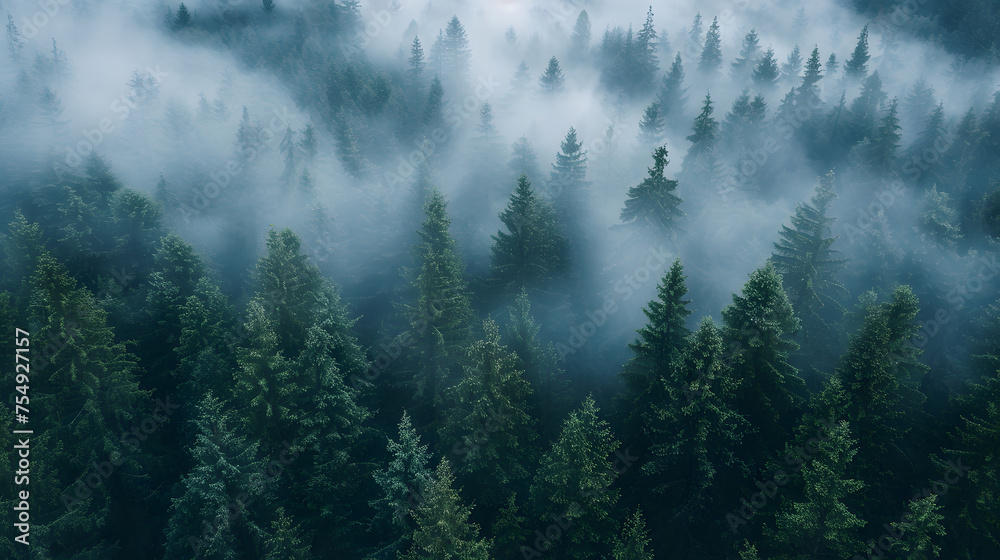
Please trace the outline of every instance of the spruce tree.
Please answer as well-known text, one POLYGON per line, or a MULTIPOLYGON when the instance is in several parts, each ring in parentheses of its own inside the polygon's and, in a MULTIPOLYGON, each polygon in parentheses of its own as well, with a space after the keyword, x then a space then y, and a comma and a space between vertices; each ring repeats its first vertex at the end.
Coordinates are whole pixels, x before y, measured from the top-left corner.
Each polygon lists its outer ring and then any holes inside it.
POLYGON ((664 134, 666 124, 661 112, 660 107, 658 102, 654 101, 645 109, 644 114, 639 123, 639 130, 638 139, 645 145, 653 145, 662 141, 664 134))
POLYGON ((705 36, 704 46, 701 52, 699 63, 699 70, 705 74, 710 74, 718 71, 721 67, 722 62, 721 41, 721 35, 718 22, 718 18, 715 17, 705 36))
POLYGON ((620 227, 628 227, 640 236, 652 241, 658 240, 673 239, 677 234, 679 229, 676 223, 684 214, 678 207, 682 200, 673 193, 677 187, 677 181, 664 178, 664 171, 668 163, 666 146, 660 146, 653 152, 654 166, 647 169, 649 176, 638 185, 630 188, 620 218, 623 223, 620 227))
POLYGON ((781 67, 781 76, 784 83, 793 83, 799 79, 799 73, 802 67, 802 60, 799 45, 796 44, 781 67))
POLYGON ((515 181, 522 175, 526 176, 529 182, 537 182, 541 180, 541 172, 538 166, 536 153, 526 136, 521 136, 511 145, 511 158, 508 163, 508 167, 515 181))
POLYGON ((624 525, 621 535, 616 538, 611 557, 615 560, 653 560, 653 553, 649 546, 649 540, 645 522, 641 510, 637 509, 634 514, 630 515, 624 525))
POLYGON ((309 552, 309 546, 303 543, 297 526, 295 526, 293 520, 285 514, 284 508, 279 507, 275 512, 277 519, 271 523, 272 535, 265 543, 265 548, 268 552, 263 560, 308 560, 314 557, 309 552))
POLYGON ((439 432, 443 447, 456 456, 462 462, 455 468, 458 473, 471 475, 473 486, 490 506, 497 506, 510 490, 517 488, 530 477, 529 465, 533 465, 535 458, 530 455, 531 441, 536 437, 533 418, 529 414, 528 404, 532 397, 532 390, 518 366, 518 357, 500 343, 499 327, 488 319, 483 326, 484 338, 472 344, 468 352, 470 365, 465 367, 465 374, 456 386, 449 391, 450 406, 446 419, 439 432))
POLYGON ((687 99, 686 94, 686 89, 683 84, 684 80, 684 73, 682 61, 680 53, 677 53, 669 70, 663 79, 660 91, 657 99, 662 117, 665 121, 670 117, 675 117, 683 113, 685 103, 687 99))
POLYGON ((815 47, 806 63, 804 76, 797 92, 797 102, 811 108, 820 100, 820 91, 817 84, 822 78, 820 58, 818 48, 819 47, 815 47))
POLYGON ((831 226, 836 219, 828 215, 830 206, 836 196, 833 191, 835 177, 832 171, 821 178, 810 203, 798 205, 790 227, 783 225, 779 233, 780 241, 774 243, 774 252, 770 259, 778 273, 782 274, 782 282, 798 317, 802 320, 806 339, 810 344, 814 341, 830 342, 831 326, 824 318, 838 320, 843 308, 838 301, 847 296, 847 288, 835 277, 847 264, 846 259, 835 258, 837 251, 830 248, 838 237, 831 237, 831 226))
POLYGON ((412 520, 409 513, 420 501, 430 487, 433 477, 428 464, 431 458, 427 445, 421 445, 419 436, 412 426, 409 415, 404 411, 398 426, 398 441, 388 439, 387 450, 390 456, 390 462, 382 468, 373 472, 374 479, 380 490, 380 496, 369 504, 376 511, 371 528, 374 534, 379 535, 383 542, 388 541, 391 549, 400 550, 412 533, 412 520))
POLYGON ((442 459, 436 470, 434 478, 427 490, 423 500, 412 514, 417 526, 412 539, 412 547, 407 553, 398 555, 399 560, 489 560, 489 544, 483 539, 479 538, 479 526, 469 521, 471 507, 462 504, 458 491, 453 488, 454 478, 448 459, 442 459))
POLYGON ((545 71, 540 78, 540 87, 542 91, 548 94, 552 94, 562 90, 565 80, 558 61, 555 56, 552 56, 545 71))
POLYGON ((545 200, 538 198, 526 176, 522 175, 506 209, 500 213, 500 219, 508 231, 499 230, 493 237, 494 244, 491 250, 491 272, 493 281, 507 294, 514 294, 526 288, 541 289, 548 287, 554 278, 564 270, 568 263, 568 240, 562 233, 551 205, 545 200))
POLYGON ((444 124, 444 92, 442 84, 436 74, 430 86, 422 118, 422 122, 428 131, 443 130, 444 124))
POLYGON ((723 309, 724 337, 734 352, 733 361, 742 389, 735 402, 735 410, 748 419, 757 433, 753 438, 758 440, 754 454, 758 462, 775 451, 787 437, 792 427, 792 420, 805 392, 805 385, 795 368, 788 363, 789 354, 800 346, 789 338, 799 330, 800 323, 782 287, 782 279, 772 264, 768 263, 765 267, 754 271, 745 285, 741 295, 733 294, 733 303, 723 309))
POLYGON ((867 64, 871 57, 868 48, 868 26, 865 25, 858 38, 856 46, 851 56, 844 66, 845 74, 848 78, 859 79, 864 78, 867 74, 867 64))
POLYGON ((183 2, 179 5, 176 16, 173 23, 176 29, 182 29, 188 27, 192 24, 192 17, 188 9, 183 2))
POLYGON ((451 221, 447 213, 447 204, 443 195, 433 188, 424 207, 426 219, 418 233, 422 241, 414 247, 415 268, 404 271, 405 277, 411 281, 414 293, 409 303, 403 306, 404 317, 418 317, 419 325, 413 325, 415 332, 410 373, 413 385, 414 396, 418 401, 418 424, 435 422, 439 415, 445 389, 459 373, 458 365, 464 352, 463 348, 470 342, 472 313, 469 294, 464 275, 464 267, 449 229, 451 221), (430 314, 431 320, 419 319, 430 314))
POLYGON ((424 51, 420 42, 419 37, 415 36, 410 49, 410 56, 408 59, 408 64, 407 75, 413 87, 419 88, 422 84, 422 77, 426 64, 424 55, 424 51))
POLYGON ((617 476, 611 457, 619 445, 606 422, 597 418, 598 409, 589 395, 580 408, 571 412, 563 424, 560 435, 543 457, 530 490, 536 522, 550 523, 553 515, 572 523, 572 531, 567 531, 552 544, 567 557, 580 560, 591 557, 595 552, 607 551, 612 545, 609 527, 614 527, 614 513, 619 497, 619 490, 610 488, 617 476))
POLYGON ((777 83, 780 73, 773 49, 769 47, 753 70, 752 77, 753 84, 764 91, 772 89, 777 83))
MULTIPOLYGON (((471 66, 471 52, 465 28, 456 15, 447 24, 443 38, 441 57, 441 70, 443 78, 452 86, 458 86, 468 80, 468 73, 471 66)), ((459 91, 464 88, 456 87, 459 91)))
POLYGON ((919 218, 919 224, 924 233, 935 243, 942 247, 954 247, 962 237, 957 221, 957 214, 950 201, 950 197, 946 191, 938 191, 936 184, 920 200, 921 212, 919 218))
POLYGON ((587 10, 582 10, 579 15, 574 26, 572 35, 570 40, 573 52, 578 56, 585 56, 589 53, 591 38, 591 24, 587 10))
POLYGON ((758 36, 755 29, 751 29, 746 35, 743 40, 739 56, 735 61, 731 63, 731 69, 734 76, 738 79, 746 80, 751 77, 753 71, 762 55, 758 36))

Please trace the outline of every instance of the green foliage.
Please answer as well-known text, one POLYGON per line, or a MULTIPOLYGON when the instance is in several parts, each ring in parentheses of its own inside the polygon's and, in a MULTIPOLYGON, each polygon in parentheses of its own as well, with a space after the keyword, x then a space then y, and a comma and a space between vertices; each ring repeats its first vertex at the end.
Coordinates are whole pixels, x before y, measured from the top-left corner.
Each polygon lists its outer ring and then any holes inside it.
POLYGON ((653 560, 653 551, 648 549, 649 541, 645 523, 641 511, 637 510, 625 522, 621 535, 616 539, 612 554, 613 560, 653 560))
POLYGON ((664 178, 665 167, 668 163, 666 146, 660 146, 653 151, 654 166, 647 169, 649 176, 638 185, 630 188, 620 218, 623 223, 620 227, 627 227, 650 241, 673 239, 680 231, 675 222, 685 214, 678 208, 682 200, 674 194, 678 181, 664 178))

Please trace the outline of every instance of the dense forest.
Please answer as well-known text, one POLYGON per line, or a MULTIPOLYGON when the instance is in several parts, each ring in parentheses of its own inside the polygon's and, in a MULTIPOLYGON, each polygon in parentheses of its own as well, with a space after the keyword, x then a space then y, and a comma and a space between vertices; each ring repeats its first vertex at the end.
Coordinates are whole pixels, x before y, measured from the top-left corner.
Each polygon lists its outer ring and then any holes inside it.
POLYGON ((584 0, 491 2, 312 0, 0 0, 7 48, 0 56, 0 317, 3 351, 0 504, 5 519, 0 555, 13 559, 394 560, 637 560, 1000 559, 1000 1, 886 0, 653 4, 584 0))

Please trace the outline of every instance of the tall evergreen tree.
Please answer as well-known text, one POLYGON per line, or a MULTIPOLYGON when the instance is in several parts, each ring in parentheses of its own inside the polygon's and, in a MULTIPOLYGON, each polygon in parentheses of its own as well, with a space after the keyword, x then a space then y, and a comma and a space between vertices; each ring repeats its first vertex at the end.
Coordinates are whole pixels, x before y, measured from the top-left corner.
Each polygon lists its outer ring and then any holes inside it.
POLYGON ((686 89, 683 84, 685 78, 681 56, 678 51, 670 68, 670 69, 663 78, 661 88, 657 100, 659 105, 661 117, 666 121, 669 117, 675 117, 683 113, 685 103, 687 99, 686 94, 686 89))
POLYGON ((412 534, 412 522, 410 512, 420 501, 430 487, 433 479, 432 472, 428 466, 431 456, 426 445, 421 445, 419 436, 412 426, 409 415, 404 411, 398 426, 398 441, 388 440, 387 450, 390 455, 390 461, 385 467, 374 472, 373 477, 381 492, 378 498, 369 504, 376 511, 371 528, 374 533, 380 536, 380 540, 390 542, 385 548, 400 552, 412 534))
POLYGON ((858 38, 856 46, 851 56, 845 64, 844 68, 846 76, 853 79, 860 79, 865 77, 868 71, 867 64, 871 57, 868 48, 868 26, 865 25, 858 38))
POLYGON ((419 37, 415 36, 411 45, 408 61, 409 68, 407 70, 407 75, 413 87, 420 87, 422 84, 422 76, 426 66, 424 51, 420 42, 419 37))
POLYGON ((578 56, 585 56, 590 52, 591 32, 591 24, 587 10, 582 10, 579 14, 573 29, 573 33, 570 40, 571 40, 572 51, 578 56))
POLYGON ((802 67, 802 59, 800 49, 797 43, 787 57, 786 62, 781 65, 781 75, 783 82, 790 85, 799 79, 799 73, 802 67))
POLYGON ((661 112, 659 103, 654 101, 645 109, 644 114, 639 123, 639 130, 638 139, 645 145, 653 145, 659 143, 663 138, 666 124, 661 112))
POLYGON ((808 107, 813 107, 815 103, 819 101, 820 97, 820 91, 817 85, 823 76, 821 72, 821 65, 818 47, 815 46, 805 66, 805 73, 797 92, 797 103, 804 104, 808 107))
POLYGON ((746 35, 743 40, 739 56, 731 65, 733 75, 739 79, 745 80, 750 78, 751 74, 762 55, 758 36, 755 29, 751 29, 746 35))
POLYGON ((516 181, 521 175, 525 175, 529 182, 535 181, 536 182, 541 181, 541 172, 538 166, 536 153, 526 136, 522 136, 513 143, 511 150, 511 158, 508 164, 508 168, 516 181))
POLYGON ((494 244, 491 250, 492 277, 507 294, 516 293, 525 288, 537 289, 547 287, 554 277, 565 269, 567 262, 568 240, 562 233, 550 204, 536 196, 526 176, 522 175, 506 209, 499 215, 508 232, 499 231, 493 236, 494 244))
POLYGON ((413 514, 417 527, 413 534, 412 547, 407 553, 399 555, 400 560, 489 560, 489 544, 483 539, 479 538, 479 526, 470 522, 471 508, 462 504, 458 491, 453 488, 454 478, 449 462, 443 458, 436 470, 434 479, 425 494, 424 499, 413 514))
POLYGON ((678 232, 676 221, 684 215, 678 205, 683 201, 673 193, 677 187, 677 181, 664 178, 664 171, 668 163, 666 146, 660 146, 653 151, 654 166, 648 169, 649 176, 638 185, 630 188, 620 218, 623 223, 621 227, 628 227, 640 235, 650 240, 672 239, 678 232))
POLYGON ((568 557, 583 560, 590 557, 597 551, 606 551, 613 545, 609 527, 614 527, 613 512, 619 499, 619 490, 610 488, 617 476, 611 457, 618 446, 607 423, 597 418, 598 409, 591 397, 587 397, 580 408, 572 412, 563 424, 559 437, 545 454, 537 471, 530 492, 537 520, 549 523, 554 515, 571 523, 573 528, 552 544, 568 557))
POLYGON ((753 70, 752 77, 753 83, 759 88, 763 90, 770 90, 775 86, 780 75, 778 66, 773 49, 769 47, 753 70))
POLYGON ((552 56, 545 71, 540 78, 539 84, 543 92, 550 94, 562 91, 565 80, 558 61, 555 56, 552 56))
POLYGON ((705 42, 699 60, 699 70, 707 75, 718 71, 721 67, 722 62, 721 41, 721 34, 717 17, 715 17, 705 36, 705 42))
POLYGON ((653 560, 653 552, 649 548, 649 541, 645 521, 640 510, 637 509, 635 513, 629 516, 624 525, 621 535, 616 538, 611 557, 615 560, 653 560))

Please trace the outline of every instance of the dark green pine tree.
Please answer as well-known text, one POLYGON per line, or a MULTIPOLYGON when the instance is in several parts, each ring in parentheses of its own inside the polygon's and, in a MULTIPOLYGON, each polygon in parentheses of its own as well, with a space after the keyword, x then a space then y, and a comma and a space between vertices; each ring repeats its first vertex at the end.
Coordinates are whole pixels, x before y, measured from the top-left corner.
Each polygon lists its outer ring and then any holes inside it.
POLYGON ((649 490, 642 499, 658 512, 657 521, 668 525, 668 541, 680 543, 684 549, 713 548, 712 543, 698 538, 693 526, 717 524, 721 530, 721 512, 714 496, 731 487, 734 481, 742 480, 742 474, 747 467, 739 457, 740 446, 750 427, 746 419, 729 405, 739 391, 745 390, 734 377, 719 328, 707 316, 683 349, 674 358, 664 374, 655 381, 659 386, 660 398, 654 400, 645 423, 645 433, 652 445, 641 468, 643 475, 638 487, 649 490))
POLYGON ((421 321, 419 325, 414 325, 413 359, 409 369, 413 392, 419 406, 413 411, 418 426, 433 424, 430 429, 437 430, 441 412, 443 392, 460 374, 459 363, 464 355, 464 350, 471 341, 472 319, 471 301, 464 275, 464 267, 449 229, 451 221, 447 213, 447 204, 443 195, 433 188, 424 207, 426 219, 418 233, 422 241, 414 247, 415 268, 404 270, 404 277, 411 282, 414 293, 410 302, 402 307, 403 316, 421 321), (419 319, 431 314, 431 320, 419 319))
POLYGON ((253 508, 240 506, 236 501, 237 496, 242 497, 244 504, 262 502, 272 496, 260 494, 263 489, 251 477, 263 470, 257 458, 258 446, 237 433, 234 428, 231 415, 224 409, 221 402, 209 393, 199 403, 196 423, 197 435, 190 451, 194 461, 194 468, 181 479, 181 495, 172 499, 166 534, 166 560, 188 559, 194 557, 215 560, 234 560, 251 553, 253 535, 262 533, 253 508), (239 516, 232 516, 232 508, 237 508, 239 516))
POLYGON ((643 26, 636 36, 631 55, 633 62, 632 81, 634 85, 635 91, 646 92, 651 90, 655 84, 655 78, 659 70, 659 63, 657 55, 657 33, 654 26, 652 7, 650 6, 643 26))
POLYGON ((491 550, 492 558, 516 558, 521 555, 521 549, 527 537, 525 526, 527 518, 519 514, 519 509, 515 493, 509 496, 506 506, 500 510, 497 520, 492 527, 493 543, 491 550))
POLYGON ((671 117, 675 117, 683 113, 684 107, 687 100, 686 89, 683 84, 685 76, 681 56, 678 51, 670 68, 663 78, 657 101, 659 105, 661 116, 665 121, 671 117))
POLYGON ((543 457, 530 490, 536 522, 551 523, 553 515, 572 523, 572 528, 552 543, 562 556, 579 560, 590 558, 596 552, 607 552, 611 548, 615 525, 614 514, 619 498, 619 490, 610 488, 617 476, 612 457, 619 444, 615 439, 607 423, 598 418, 598 409, 591 397, 587 397, 580 408, 570 413, 563 424, 560 435, 543 457))
POLYGON ((565 80, 558 61, 554 55, 549 60, 547 68, 540 78, 539 83, 541 89, 544 93, 551 94, 562 91, 565 80))
POLYGON ((801 468, 803 487, 801 496, 781 503, 775 517, 774 528, 765 528, 766 542, 774 542, 775 554, 769 557, 782 560, 810 560, 818 558, 848 558, 862 553, 863 546, 857 537, 858 530, 866 525, 865 520, 851 510, 848 504, 853 501, 852 496, 865 488, 864 481, 849 478, 850 465, 858 451, 851 436, 848 421, 839 421, 828 434, 828 438, 818 444, 819 450, 811 461, 801 468))
POLYGON ((935 185, 921 198, 920 205, 921 210, 919 218, 919 224, 920 228, 932 242, 942 247, 950 248, 954 247, 962 237, 958 224, 957 212, 952 207, 948 193, 944 191, 939 191, 935 185))
MULTIPOLYGON (((29 280, 31 299, 25 299, 31 343, 44 345, 39 353, 32 352, 29 376, 37 382, 30 385, 30 425, 35 434, 31 439, 30 481, 45 481, 31 486, 32 519, 30 545, 44 555, 63 555, 69 557, 106 557, 114 554, 113 511, 123 511, 127 506, 120 497, 151 491, 139 480, 142 468, 134 457, 124 453, 120 436, 136 425, 150 396, 137 385, 138 362, 106 322, 107 315, 87 289, 78 286, 65 267, 38 246, 39 254, 28 257, 35 265, 29 280), (114 469, 126 477, 108 480, 93 490, 81 478, 94 471, 95 465, 112 457, 125 461, 114 469)), ((13 390, 14 378, 5 375, 13 390)))
POLYGON ((417 526, 413 536, 411 549, 407 553, 398 555, 399 560, 489 560, 489 543, 479 537, 479 526, 469 521, 471 507, 462 504, 458 491, 453 488, 454 478, 448 460, 443 458, 436 470, 434 479, 428 488, 421 503, 412 514, 417 526))
POLYGON ((935 144, 939 144, 946 135, 944 105, 939 102, 920 123, 922 130, 918 138, 902 157, 904 173, 911 178, 919 185, 923 187, 936 184, 944 184, 946 169, 944 160, 947 150, 943 155, 935 144), (935 154, 941 159, 929 164, 924 159, 935 154))
POLYGON ((789 338, 800 329, 800 323, 782 286, 782 277, 769 262, 765 267, 754 271, 744 286, 742 295, 733 294, 733 303, 723 309, 724 337, 733 352, 733 362, 742 388, 734 403, 735 409, 750 422, 756 433, 748 439, 758 466, 763 465, 763 460, 778 451, 791 432, 796 411, 802 403, 805 385, 797 370, 788 363, 788 355, 800 346, 789 338))
POLYGON ((583 143, 578 141, 576 129, 571 127, 561 145, 561 151, 556 154, 556 160, 552 167, 548 187, 554 208, 567 234, 576 246, 572 256, 579 256, 581 246, 586 244, 587 236, 585 222, 586 200, 589 184, 586 180, 587 162, 587 153, 583 148, 583 143))
POLYGON ((802 82, 797 91, 797 103, 804 104, 808 107, 812 108, 817 104, 820 99, 820 91, 818 84, 823 77, 821 70, 822 69, 818 47, 815 46, 805 66, 805 72, 802 78, 802 82))
POLYGON ((684 190, 685 198, 696 212, 706 204, 710 192, 715 190, 720 174, 717 151, 719 124, 712 115, 714 109, 710 94, 707 93, 700 114, 695 118, 691 134, 685 138, 692 144, 684 158, 679 181, 684 190))
POLYGON ((285 514, 284 508, 279 507, 275 512, 277 519, 271 525, 272 535, 265 543, 266 555, 263 560, 309 560, 314 557, 309 553, 309 547, 302 542, 298 527, 294 525, 293 520, 285 514))
POLYGON ((840 64, 837 57, 835 53, 831 53, 828 58, 825 64, 826 71, 828 76, 832 77, 835 72, 839 68, 840 64))
POLYGON ((746 35, 743 40, 739 56, 731 65, 732 74, 736 79, 745 81, 751 77, 751 75, 762 55, 758 36, 755 29, 751 29, 746 35))
POLYGON ((653 151, 654 166, 647 169, 649 176, 638 185, 630 188, 620 218, 623 223, 615 227, 631 229, 638 236, 652 241, 673 240, 680 230, 676 223, 684 214, 679 208, 681 199, 674 194, 678 184, 677 180, 666 179, 663 173, 668 163, 666 146, 660 146, 653 151))
POLYGON ((766 91, 773 89, 777 84, 780 74, 778 65, 773 48, 769 47, 765 52, 763 56, 754 68, 752 74, 752 80, 755 86, 760 89, 766 91))
POLYGON ((836 219, 828 215, 830 206, 836 197, 833 191, 835 177, 832 171, 820 179, 810 203, 798 205, 790 227, 783 225, 770 260, 782 277, 783 285, 803 326, 804 338, 808 352, 815 352, 832 343, 832 323, 839 322, 844 310, 840 301, 848 296, 847 289, 835 276, 847 266, 847 260, 835 258, 837 251, 830 248, 838 238, 831 236, 831 226, 836 219))
POLYGON ((522 174, 505 210, 500 213, 500 219, 508 231, 499 230, 493 237, 494 243, 491 249, 491 272, 493 281, 508 295, 517 293, 524 289, 546 289, 558 274, 564 271, 568 263, 568 240, 562 233, 551 205, 536 195, 526 176, 522 174))
POLYGON ((715 17, 705 36, 705 42, 699 60, 699 70, 703 73, 707 75, 717 72, 721 67, 722 63, 721 40, 721 35, 717 17, 715 17))
POLYGON ((693 125, 692 134, 685 138, 693 144, 684 160, 686 166, 689 159, 696 164, 714 151, 716 143, 719 124, 712 116, 714 109, 710 94, 707 92, 703 105, 702 111, 696 118, 693 125))
POLYGON ((491 508, 499 506, 510 491, 526 487, 530 474, 529 465, 534 465, 537 458, 531 456, 532 441, 537 437, 534 431, 534 419, 530 416, 528 406, 532 398, 532 390, 518 366, 518 356, 500 344, 499 327, 488 319, 483 326, 484 339, 473 343, 469 350, 469 363, 461 380, 449 393, 449 408, 446 419, 439 431, 442 448, 456 455, 456 459, 461 461, 456 468, 457 474, 468 475, 476 494, 491 508))
POLYGON ((428 466, 431 458, 427 445, 421 445, 419 436, 412 426, 409 415, 404 411, 398 426, 398 441, 388 440, 387 449, 391 459, 385 467, 375 471, 373 477, 380 490, 380 496, 369 504, 376 511, 370 529, 371 533, 383 544, 382 550, 386 552, 401 552, 411 537, 413 528, 410 511, 420 502, 421 498, 430 487, 433 480, 432 472, 428 466))
POLYGON ((871 57, 869 53, 868 44, 868 25, 865 25, 858 38, 856 46, 851 56, 844 66, 845 75, 850 78, 859 80, 867 75, 867 64, 871 57))
POLYGON ((883 175, 890 172, 896 161, 896 153, 899 147, 901 135, 899 121, 897 114, 897 100, 893 99, 890 104, 878 127, 871 136, 867 137, 853 148, 850 155, 854 163, 870 173, 877 175, 883 175))
POLYGON ((423 84, 423 72, 426 67, 424 52, 418 36, 414 36, 410 51, 410 55, 408 62, 407 76, 410 82, 413 87, 420 88, 423 84))
POLYGON ((660 143, 664 136, 666 124, 661 112, 659 103, 654 101, 645 109, 644 114, 639 123, 639 129, 638 138, 641 143, 646 146, 653 145, 660 143))
POLYGON ((522 291, 515 299, 514 304, 508 308, 510 317, 506 334, 507 346, 518 358, 518 369, 524 372, 524 378, 531 384, 534 397, 531 408, 539 421, 539 431, 544 441, 550 441, 557 435, 558 421, 568 413, 567 383, 558 364, 558 356, 551 342, 543 347, 539 334, 541 328, 534 319, 531 313, 531 305, 527 291, 522 291))
MULTIPOLYGON (((856 430, 860 453, 859 476, 869 488, 865 496, 865 504, 872 509, 892 500, 892 489, 900 486, 898 480, 913 470, 912 460, 904 449, 920 448, 916 440, 906 439, 912 427, 920 423, 922 406, 925 398, 918 390, 922 376, 928 368, 916 360, 920 352, 908 342, 917 330, 914 320, 918 312, 918 302, 910 287, 902 286, 895 290, 889 302, 867 307, 863 324, 853 336, 835 374, 843 391, 843 405, 820 412, 824 418, 846 418, 856 430)), ((900 490, 905 491, 909 488, 904 485, 900 490)), ((913 434, 918 438, 925 434, 913 434)))
POLYGON ((649 539, 645 521, 642 515, 641 510, 637 509, 634 514, 630 515, 625 522, 621 534, 616 539, 613 547, 612 556, 613 560, 654 560, 653 552, 649 547, 649 539))

